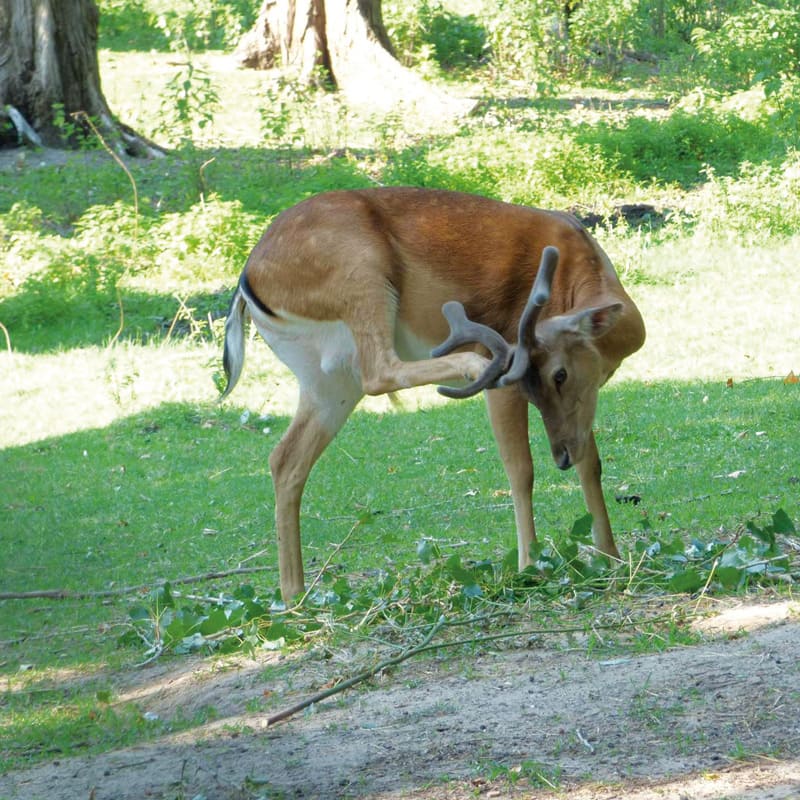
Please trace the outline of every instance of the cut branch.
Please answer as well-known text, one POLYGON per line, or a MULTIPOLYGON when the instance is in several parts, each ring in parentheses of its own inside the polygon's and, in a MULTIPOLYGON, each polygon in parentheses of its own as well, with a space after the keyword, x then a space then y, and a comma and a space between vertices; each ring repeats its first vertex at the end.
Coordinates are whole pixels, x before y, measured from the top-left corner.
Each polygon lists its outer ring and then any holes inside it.
POLYGON ((336 694, 343 692, 385 670, 401 663, 418 654, 430 649, 432 639, 445 624, 445 618, 441 616, 431 629, 421 644, 403 651, 398 655, 385 660, 349 679, 341 682, 335 686, 320 692, 268 718, 266 725, 270 726, 287 719, 303 710, 336 694))
MULTIPOLYGON (((431 640, 444 628, 484 621, 485 617, 447 622, 443 615, 433 626, 423 641, 419 645, 406 649, 396 656, 386 659, 353 677, 315 694, 282 711, 270 716, 267 720, 268 727, 286 720, 309 707, 355 686, 387 669, 398 665, 415 656, 432 651, 463 646, 480 644, 512 638, 545 635, 584 633, 586 626, 571 626, 548 628, 525 629, 435 643, 431 640)), ((640 621, 631 621, 606 623, 593 625, 592 630, 614 629, 618 630, 639 625, 640 621)), ((673 619, 673 615, 668 613, 646 620, 649 624, 673 619)))

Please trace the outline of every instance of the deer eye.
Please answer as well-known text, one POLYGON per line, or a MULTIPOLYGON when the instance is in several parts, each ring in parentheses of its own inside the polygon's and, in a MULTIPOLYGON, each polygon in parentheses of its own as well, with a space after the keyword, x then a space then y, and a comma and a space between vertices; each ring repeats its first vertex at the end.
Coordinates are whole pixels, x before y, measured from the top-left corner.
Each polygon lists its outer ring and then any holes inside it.
POLYGON ((553 381, 556 388, 559 392, 561 388, 567 379, 567 371, 563 368, 559 368, 553 375, 553 381))

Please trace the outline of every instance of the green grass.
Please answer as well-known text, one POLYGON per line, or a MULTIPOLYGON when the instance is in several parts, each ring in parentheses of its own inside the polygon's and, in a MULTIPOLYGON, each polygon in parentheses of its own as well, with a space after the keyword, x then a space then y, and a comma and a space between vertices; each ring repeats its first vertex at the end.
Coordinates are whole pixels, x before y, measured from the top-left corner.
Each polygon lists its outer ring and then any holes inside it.
MULTIPOLYGON (((110 424, 3 450, 5 547, 14 556, 4 561, 0 582, 7 591, 35 588, 97 591, 231 568, 259 553, 258 564, 276 564, 276 547, 271 534, 273 499, 267 464, 267 453, 288 423, 288 417, 242 423, 240 411, 203 404, 166 404, 110 424)), ((754 381, 728 388, 723 384, 619 384, 602 394, 597 427, 603 455, 611 517, 623 550, 632 551, 636 541, 679 535, 688 540, 730 535, 750 519, 762 523, 779 507, 797 520, 796 428, 799 390, 778 381, 754 381), (614 495, 641 497, 639 505, 613 502, 614 495)), ((466 561, 500 560, 514 544, 513 514, 481 402, 466 402, 414 413, 357 413, 315 469, 304 506, 304 548, 309 572, 315 572, 360 516, 372 517, 337 555, 332 567, 335 574, 366 576, 378 569, 400 570, 417 562, 416 546, 422 538, 434 539, 445 557, 457 552, 466 561)), ((25 662, 79 666, 94 652, 103 659, 114 645, 113 637, 94 637, 93 647, 75 651, 68 635, 60 652, 50 639, 28 641, 27 636, 54 634, 94 621, 119 622, 121 604, 53 603, 31 610, 28 602, 6 602, 0 638, 20 640, 6 649, 6 670, 25 662)), ((576 476, 558 472, 551 463, 539 421, 533 425, 533 451, 539 468, 535 502, 539 532, 558 541, 566 537, 574 520, 584 512, 576 476)), ((250 580, 262 596, 273 594, 278 582, 274 569, 250 580)))
MULTIPOLYGON (((596 231, 647 321, 648 341, 601 394, 597 427, 612 525, 628 562, 610 579, 571 555, 573 522, 585 513, 576 476, 554 468, 536 415, 530 429, 537 472, 535 514, 552 573, 518 578, 502 570, 515 543, 510 497, 481 401, 443 404, 431 391, 411 392, 399 413, 383 398, 366 402, 322 458, 308 485, 303 512, 304 555, 311 576, 333 555, 323 587, 366 615, 392 580, 398 630, 440 613, 471 613, 491 603, 533 615, 573 614, 579 626, 622 588, 644 598, 672 592, 684 553, 711 548, 697 573, 716 594, 758 590, 758 572, 730 584, 711 579, 718 548, 747 540, 752 552, 777 529, 779 555, 791 534, 775 513, 800 526, 799 387, 782 379, 800 370, 794 282, 800 217, 798 156, 762 97, 738 103, 663 104, 657 82, 634 92, 588 86, 554 87, 553 94, 522 99, 514 82, 480 85, 484 100, 475 116, 434 130, 425 120, 360 116, 326 93, 300 92, 255 73, 232 73, 218 52, 192 56, 220 97, 212 125, 160 161, 128 164, 137 185, 138 208, 128 178, 101 149, 39 167, 40 153, 20 153, 0 174, 0 317, 14 349, 0 353, 0 592, 48 589, 101 592, 249 565, 265 566, 264 572, 175 587, 173 593, 230 594, 246 581, 265 603, 278 587, 268 454, 292 416, 294 381, 258 341, 250 343, 245 376, 228 404, 217 406, 214 374, 220 372, 221 326, 231 288, 251 247, 275 213, 303 198, 326 189, 405 183, 461 189, 531 204, 608 212, 623 202, 648 202, 664 213, 664 225, 608 225, 596 231), (657 543, 663 549, 646 574, 637 567, 657 543)), ((72 752, 93 752, 165 732, 115 695, 114 670, 145 660, 147 647, 132 632, 129 610, 153 602, 147 590, 132 595, 79 600, 0 600, 0 666, 6 767, 72 752)), ((109 13, 102 57, 103 84, 113 109, 137 130, 178 146, 182 129, 167 130, 161 114, 178 68, 162 29, 144 32, 141 15, 109 13)), ((686 628, 675 622, 642 628, 638 637, 589 645, 593 652, 612 646, 649 650, 687 642, 686 628)))

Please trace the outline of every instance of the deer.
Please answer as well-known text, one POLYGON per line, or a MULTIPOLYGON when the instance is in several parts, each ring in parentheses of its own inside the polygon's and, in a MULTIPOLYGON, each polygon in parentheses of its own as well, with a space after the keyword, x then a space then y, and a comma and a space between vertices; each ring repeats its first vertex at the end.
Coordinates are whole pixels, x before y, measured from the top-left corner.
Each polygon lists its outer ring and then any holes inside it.
POLYGON ((268 457, 274 489, 280 589, 286 603, 301 594, 305 588, 300 529, 301 499, 313 466, 363 397, 390 394, 407 388, 437 384, 442 395, 459 399, 484 393, 490 424, 511 491, 520 572, 531 564, 530 547, 537 541, 533 508, 534 471, 529 438, 529 405, 540 412, 555 464, 561 471, 575 467, 592 524, 593 545, 600 554, 619 560, 601 485, 601 464, 593 428, 599 391, 625 358, 644 345, 645 329, 641 314, 622 285, 608 256, 578 220, 566 212, 543 210, 461 192, 409 187, 373 187, 319 193, 283 211, 273 220, 248 257, 233 295, 225 326, 223 364, 227 382, 220 399, 227 397, 238 382, 244 364, 246 324, 248 317, 279 360, 295 374, 299 388, 298 408, 289 426, 268 457))

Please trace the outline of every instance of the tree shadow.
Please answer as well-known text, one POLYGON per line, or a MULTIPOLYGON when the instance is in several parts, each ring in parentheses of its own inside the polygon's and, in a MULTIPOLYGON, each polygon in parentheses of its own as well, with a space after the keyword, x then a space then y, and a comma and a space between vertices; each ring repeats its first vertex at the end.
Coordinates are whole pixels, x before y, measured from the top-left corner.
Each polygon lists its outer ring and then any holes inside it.
MULTIPOLYGON (((372 151, 335 150, 331 153, 302 148, 232 147, 209 147, 175 150, 162 159, 127 159, 126 165, 136 183, 140 214, 148 221, 168 214, 185 212, 213 195, 239 202, 245 210, 268 217, 308 196, 326 190, 374 185, 351 156, 363 156, 372 151)), ((4 180, 0 184, 0 214, 7 214, 17 203, 40 210, 42 232, 68 236, 74 232, 73 226, 90 208, 113 205, 117 200, 133 206, 134 198, 130 178, 108 154, 101 150, 68 152, 48 150, 27 151, 23 166, 16 168, 13 157, 0 164, 4 180)))
POLYGON ((671 104, 668 100, 660 98, 619 97, 587 94, 577 94, 568 97, 534 96, 530 97, 522 96, 488 98, 482 101, 477 110, 499 109, 514 110, 530 109, 555 113, 564 113, 581 107, 599 111, 632 110, 636 109, 657 110, 668 110, 671 104))

